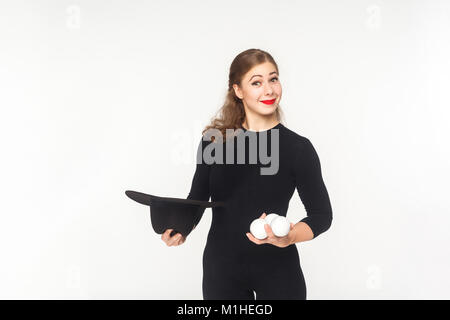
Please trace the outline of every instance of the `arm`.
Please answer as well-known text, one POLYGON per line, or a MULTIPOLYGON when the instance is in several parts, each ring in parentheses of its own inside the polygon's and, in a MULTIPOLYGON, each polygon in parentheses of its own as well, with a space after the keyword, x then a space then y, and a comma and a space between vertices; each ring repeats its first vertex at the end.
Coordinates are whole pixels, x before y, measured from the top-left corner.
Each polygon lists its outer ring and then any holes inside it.
POLYGON ((321 167, 319 158, 311 142, 307 139, 298 151, 295 158, 294 167, 294 171, 297 191, 306 210, 307 216, 294 225, 291 240, 292 244, 299 242, 306 241, 316 238, 320 234, 328 230, 331 225, 332 219, 332 209, 328 193, 323 180, 321 172, 321 167))
MULTIPOLYGON (((187 199, 199 200, 204 201, 209 201, 210 195, 209 183, 209 179, 210 165, 203 162, 203 151, 206 145, 211 142, 203 141, 203 136, 198 146, 197 150, 196 165, 196 169, 193 177, 190 191, 187 197, 187 199)), ((199 210, 194 223, 194 228, 198 224, 202 217, 205 210, 205 207, 199 210)))

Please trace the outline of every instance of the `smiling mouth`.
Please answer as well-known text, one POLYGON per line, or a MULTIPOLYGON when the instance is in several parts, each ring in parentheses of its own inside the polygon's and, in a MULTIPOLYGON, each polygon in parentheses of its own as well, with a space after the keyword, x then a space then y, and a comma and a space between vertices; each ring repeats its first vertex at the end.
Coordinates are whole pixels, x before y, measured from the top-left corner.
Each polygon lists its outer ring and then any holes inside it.
POLYGON ((266 100, 260 101, 263 103, 267 105, 272 105, 276 100, 277 99, 274 99, 270 100, 266 100))

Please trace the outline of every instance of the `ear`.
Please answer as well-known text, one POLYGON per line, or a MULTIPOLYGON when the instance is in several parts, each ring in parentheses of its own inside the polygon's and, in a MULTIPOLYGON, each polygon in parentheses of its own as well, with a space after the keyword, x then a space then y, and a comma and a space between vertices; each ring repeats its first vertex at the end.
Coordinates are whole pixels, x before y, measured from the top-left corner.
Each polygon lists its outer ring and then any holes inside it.
POLYGON ((240 99, 243 99, 242 91, 241 90, 237 84, 233 84, 233 88, 236 96, 240 99))

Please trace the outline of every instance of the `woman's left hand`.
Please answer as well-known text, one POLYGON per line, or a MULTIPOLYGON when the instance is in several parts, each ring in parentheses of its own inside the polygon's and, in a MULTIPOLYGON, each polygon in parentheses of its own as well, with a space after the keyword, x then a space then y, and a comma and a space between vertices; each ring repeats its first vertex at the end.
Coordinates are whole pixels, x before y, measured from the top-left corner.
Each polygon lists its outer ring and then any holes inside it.
MULTIPOLYGON (((246 233, 246 234, 250 241, 251 241, 258 245, 267 243, 283 248, 288 246, 292 244, 291 239, 292 241, 292 234, 293 224, 291 221, 290 225, 290 229, 289 233, 285 236, 281 237, 276 236, 273 232, 269 224, 265 224, 264 226, 267 236, 267 238, 260 240, 256 238, 249 232, 246 233)), ((266 213, 264 213, 259 217, 263 220, 266 216, 266 213)))

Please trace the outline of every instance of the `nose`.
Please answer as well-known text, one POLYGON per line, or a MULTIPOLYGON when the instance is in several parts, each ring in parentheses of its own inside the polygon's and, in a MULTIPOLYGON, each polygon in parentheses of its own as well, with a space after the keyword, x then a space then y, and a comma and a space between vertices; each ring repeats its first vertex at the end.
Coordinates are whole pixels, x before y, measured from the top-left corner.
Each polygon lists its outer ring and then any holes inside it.
POLYGON ((271 96, 273 92, 273 90, 271 84, 269 83, 270 84, 265 84, 264 87, 264 95, 267 96, 271 96))

